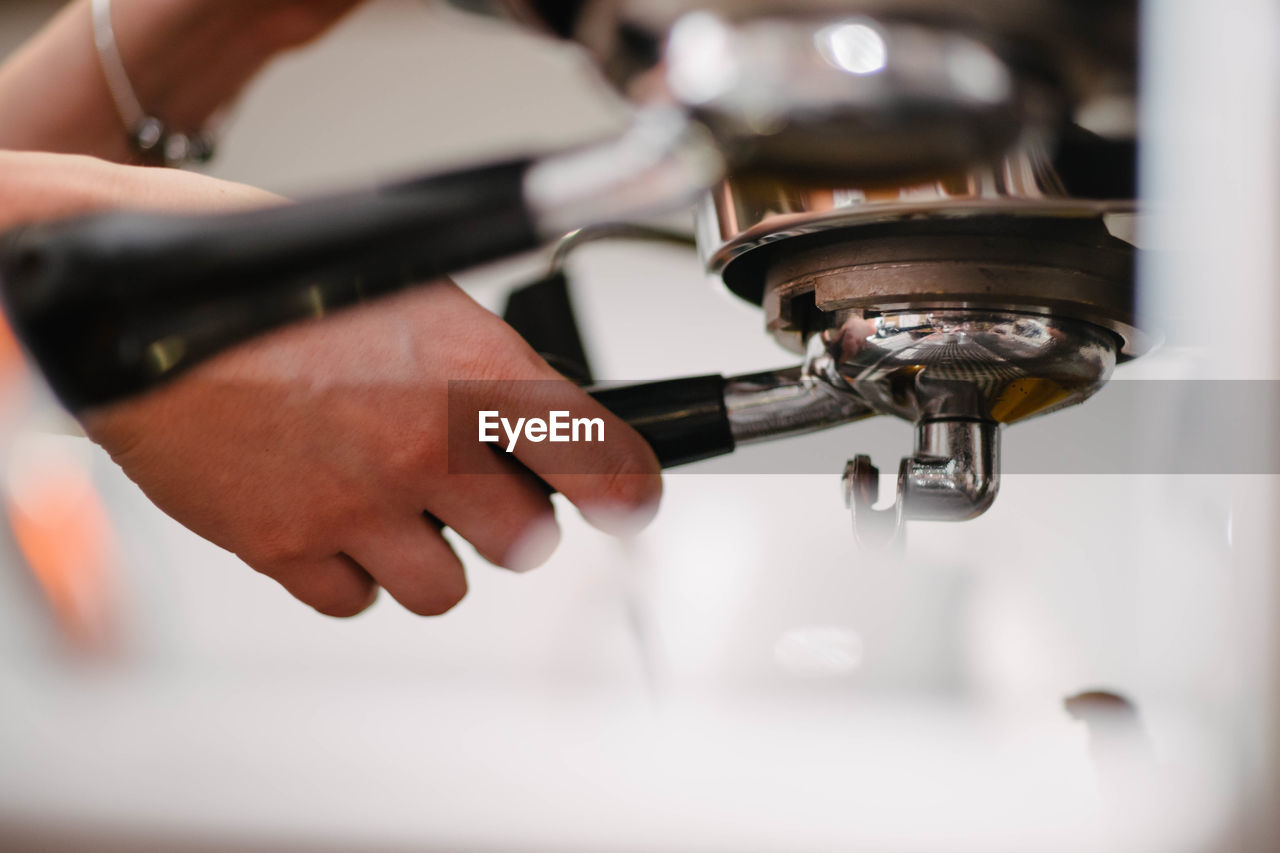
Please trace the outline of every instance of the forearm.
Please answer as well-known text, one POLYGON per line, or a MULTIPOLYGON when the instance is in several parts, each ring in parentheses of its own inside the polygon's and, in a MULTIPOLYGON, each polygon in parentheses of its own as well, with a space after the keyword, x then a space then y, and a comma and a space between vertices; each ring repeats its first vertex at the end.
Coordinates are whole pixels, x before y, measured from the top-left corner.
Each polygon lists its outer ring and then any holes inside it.
MULTIPOLYGON (((115 0, 112 18, 119 50, 142 108, 179 132, 200 130, 214 113, 230 102, 276 53, 315 38, 359 0, 115 0)), ((134 159, 125 128, 114 104, 95 49, 90 0, 75 0, 0 69, 0 148, 89 154, 122 162, 134 159)))

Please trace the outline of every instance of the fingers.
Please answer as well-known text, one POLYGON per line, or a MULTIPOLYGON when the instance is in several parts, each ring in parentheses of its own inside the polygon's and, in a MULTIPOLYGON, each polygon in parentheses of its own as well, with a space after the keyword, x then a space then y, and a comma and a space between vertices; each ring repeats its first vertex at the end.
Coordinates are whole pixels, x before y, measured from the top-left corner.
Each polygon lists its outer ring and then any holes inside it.
POLYGON ((118 165, 84 156, 24 151, 0 151, 0 191, 13 202, 0 210, 0 231, 18 224, 62 218, 110 208, 136 208, 194 212, 220 212, 279 203, 279 197, 258 189, 190 172, 118 165))
POLYGON ((650 446, 623 421, 611 417, 605 420, 606 441, 600 444, 584 444, 575 447, 573 464, 566 464, 562 457, 563 451, 536 444, 517 450, 517 457, 541 478, 575 505, 587 521, 602 531, 618 535, 634 534, 647 525, 655 515, 662 496, 662 481, 658 462, 650 446))
POLYGON ((517 460, 537 477, 576 505, 591 524, 613 533, 622 532, 617 521, 628 520, 636 531, 653 516, 662 494, 661 467, 648 444, 631 426, 564 379, 539 378, 532 380, 465 383, 465 388, 451 390, 450 467, 455 473, 476 471, 474 449, 481 447, 498 457, 517 460), (499 439, 494 443, 480 444, 480 412, 485 411, 485 434, 499 439), (541 424, 535 432, 519 435, 521 421, 541 424), (550 429, 553 412, 558 419, 553 435, 550 429))
POLYGON ((398 602, 413 613, 424 616, 442 615, 459 603, 467 592, 467 583, 463 567, 455 553, 429 520, 419 516, 410 516, 401 521, 389 521, 380 528, 363 531, 348 550, 353 558, 398 602))
MULTIPOLYGON (((575 504, 590 523, 609 532, 636 531, 651 519, 662 495, 661 468, 649 444, 627 423, 564 378, 538 356, 516 332, 487 313, 467 324, 488 342, 483 351, 504 353, 503 358, 472 366, 483 378, 450 382, 449 399, 450 471, 472 472, 475 458, 472 451, 479 445, 501 457, 510 454, 536 476, 575 504), (584 429, 570 432, 580 437, 567 442, 548 435, 511 442, 507 427, 521 420, 548 420, 552 412, 566 412, 569 422, 580 421, 584 429), (484 428, 488 435, 500 437, 496 443, 481 444, 479 412, 495 413, 508 425, 484 428)), ((469 302, 469 298, 459 292, 449 295, 469 302)), ((485 424, 495 422, 490 413, 485 424)))
POLYGON ((377 585, 373 579, 362 567, 349 557, 341 554, 326 558, 301 561, 258 569, 280 583, 294 597, 325 615, 342 618, 354 616, 370 607, 377 598, 377 585))
POLYGON ((560 534, 546 488, 512 460, 501 458, 482 447, 477 447, 466 469, 474 473, 450 475, 427 496, 427 509, 432 515, 471 543, 480 555, 491 563, 519 572, 529 571, 543 564, 551 555, 560 541, 560 534))

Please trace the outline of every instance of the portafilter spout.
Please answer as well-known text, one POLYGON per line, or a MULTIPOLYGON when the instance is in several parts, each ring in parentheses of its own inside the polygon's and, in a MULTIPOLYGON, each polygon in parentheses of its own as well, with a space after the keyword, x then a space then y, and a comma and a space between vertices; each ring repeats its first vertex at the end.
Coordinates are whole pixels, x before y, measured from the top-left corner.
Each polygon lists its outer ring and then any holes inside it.
POLYGON ((906 520, 965 521, 981 515, 992 505, 998 492, 1000 479, 1000 425, 991 422, 964 420, 941 420, 919 424, 914 455, 901 461, 897 495, 892 508, 877 509, 880 473, 867 455, 858 455, 847 463, 842 480, 846 504, 852 512, 855 537, 863 545, 884 546, 899 540, 906 520))
POLYGON ((868 456, 859 455, 847 464, 843 478, 846 502, 852 511, 855 535, 863 545, 885 545, 899 538, 907 521, 964 521, 982 515, 993 503, 999 488, 1001 429, 1006 425, 1084 401, 1104 385, 1114 369, 1121 342, 1113 333, 1086 322, 1051 316, 968 308, 948 308, 869 317, 855 310, 833 318, 831 327, 811 338, 810 372, 879 413, 897 416, 916 424, 915 452, 900 463, 895 501, 890 509, 877 509, 879 473, 868 456))

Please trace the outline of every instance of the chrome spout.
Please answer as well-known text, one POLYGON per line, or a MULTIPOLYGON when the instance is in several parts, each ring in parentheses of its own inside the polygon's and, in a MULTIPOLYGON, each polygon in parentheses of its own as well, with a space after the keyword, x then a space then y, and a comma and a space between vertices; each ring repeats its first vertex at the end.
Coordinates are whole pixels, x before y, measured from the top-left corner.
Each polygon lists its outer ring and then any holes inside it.
POLYGON ((1000 472, 1000 425, 992 422, 964 420, 929 421, 918 425, 915 454, 901 461, 896 496, 892 508, 876 509, 879 489, 879 471, 864 454, 846 464, 843 483, 846 504, 851 510, 855 537, 863 546, 882 547, 900 541, 907 521, 966 521, 981 515, 993 504, 999 488, 1000 472))
POLYGON ((915 520, 961 521, 978 517, 990 507, 998 492, 1000 476, 1000 424, 980 421, 950 420, 922 423, 917 428, 915 455, 903 461, 899 482, 899 497, 904 505, 904 518, 915 520))

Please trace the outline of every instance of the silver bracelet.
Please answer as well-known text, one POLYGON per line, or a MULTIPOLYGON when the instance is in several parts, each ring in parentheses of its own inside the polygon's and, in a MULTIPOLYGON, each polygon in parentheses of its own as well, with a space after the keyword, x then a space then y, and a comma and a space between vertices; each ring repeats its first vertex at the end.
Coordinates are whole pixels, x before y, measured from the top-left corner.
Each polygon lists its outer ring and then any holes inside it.
POLYGON ((162 120, 147 113, 140 103, 126 71, 116 42, 111 13, 111 0, 92 0, 92 14, 95 44, 99 60, 112 99, 134 150, 145 159, 173 167, 194 163, 208 162, 214 154, 214 140, 204 131, 190 134, 170 131, 162 120))

